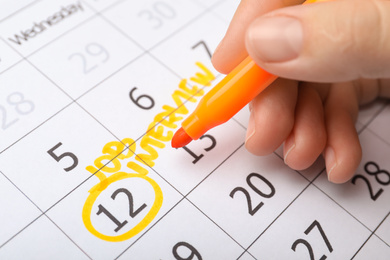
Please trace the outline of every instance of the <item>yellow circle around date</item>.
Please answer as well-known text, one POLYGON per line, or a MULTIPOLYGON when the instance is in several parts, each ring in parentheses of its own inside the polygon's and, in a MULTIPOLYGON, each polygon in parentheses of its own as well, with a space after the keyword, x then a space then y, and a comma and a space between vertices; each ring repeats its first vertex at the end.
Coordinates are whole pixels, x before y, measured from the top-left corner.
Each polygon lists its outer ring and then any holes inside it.
POLYGON ((90 194, 87 199, 84 205, 82 213, 82 218, 87 230, 97 237, 103 240, 113 242, 118 242, 126 240, 134 236, 140 232, 146 227, 150 224, 157 214, 162 206, 163 198, 162 190, 154 180, 145 175, 133 173, 118 172, 109 177, 100 183, 90 190, 90 194), (94 228, 92 224, 91 219, 92 208, 96 200, 101 193, 103 191, 111 184, 117 181, 122 180, 127 178, 140 178, 146 180, 152 186, 155 193, 155 198, 154 202, 149 211, 143 219, 136 225, 130 230, 123 234, 116 236, 111 236, 103 234, 98 231, 94 228))

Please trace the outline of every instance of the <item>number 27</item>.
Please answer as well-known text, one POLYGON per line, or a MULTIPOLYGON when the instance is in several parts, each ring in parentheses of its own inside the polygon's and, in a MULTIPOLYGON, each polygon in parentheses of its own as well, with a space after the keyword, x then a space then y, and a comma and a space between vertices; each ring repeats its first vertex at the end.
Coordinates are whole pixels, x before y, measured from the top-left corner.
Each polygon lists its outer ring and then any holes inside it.
MULTIPOLYGON (((307 235, 312 231, 314 227, 317 227, 318 231, 319 229, 320 234, 324 241, 330 253, 333 252, 333 249, 325 233, 320 224, 317 220, 314 220, 312 224, 306 229, 304 233, 307 235)), ((310 260, 314 260, 314 255, 313 250, 310 244, 307 240, 303 239, 297 239, 293 244, 291 248, 294 252, 296 251, 296 247, 300 244, 303 244, 307 249, 309 253, 310 259, 310 260)), ((324 255, 320 258, 320 260, 324 260, 328 257, 325 255, 324 255)))

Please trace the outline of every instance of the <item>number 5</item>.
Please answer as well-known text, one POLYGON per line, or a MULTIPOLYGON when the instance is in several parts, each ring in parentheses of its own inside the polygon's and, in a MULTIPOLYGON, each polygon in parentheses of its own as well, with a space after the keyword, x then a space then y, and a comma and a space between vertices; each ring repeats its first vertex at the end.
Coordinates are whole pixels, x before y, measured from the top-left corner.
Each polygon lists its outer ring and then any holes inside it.
POLYGON ((48 149, 47 153, 58 162, 65 157, 71 157, 73 161, 73 164, 70 166, 63 169, 67 172, 73 170, 78 164, 78 159, 74 154, 70 152, 66 152, 58 156, 54 153, 55 150, 63 144, 60 141, 59 143, 49 150, 48 149))

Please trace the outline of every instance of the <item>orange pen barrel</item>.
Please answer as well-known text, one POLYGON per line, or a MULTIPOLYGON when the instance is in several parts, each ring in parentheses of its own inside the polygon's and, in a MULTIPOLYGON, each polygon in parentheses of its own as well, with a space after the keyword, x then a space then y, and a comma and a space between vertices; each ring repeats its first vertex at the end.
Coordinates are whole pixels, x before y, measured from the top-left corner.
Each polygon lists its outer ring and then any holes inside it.
POLYGON ((210 129, 227 121, 231 118, 255 97, 275 80, 277 76, 271 74, 258 67, 250 57, 248 57, 242 62, 230 73, 204 96, 193 113, 185 120, 183 121, 182 126, 185 131, 192 139, 196 140, 210 129))

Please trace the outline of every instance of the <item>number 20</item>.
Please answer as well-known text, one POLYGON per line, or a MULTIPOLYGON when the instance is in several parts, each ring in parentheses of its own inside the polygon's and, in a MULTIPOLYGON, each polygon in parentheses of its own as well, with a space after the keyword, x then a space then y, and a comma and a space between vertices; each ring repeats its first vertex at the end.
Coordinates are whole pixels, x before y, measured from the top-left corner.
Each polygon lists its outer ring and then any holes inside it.
MULTIPOLYGON (((252 173, 247 176, 246 181, 249 187, 259 195, 265 198, 270 198, 274 196, 275 194, 275 189, 273 185, 264 177, 261 175, 257 173, 252 173), (269 187, 270 191, 268 194, 261 191, 252 183, 252 178, 257 178, 264 182, 268 187, 269 187)), ((248 191, 242 187, 237 187, 231 191, 230 196, 232 198, 234 198, 235 193, 239 191, 243 193, 245 196, 247 200, 248 209, 248 213, 252 216, 265 204, 261 202, 254 208, 253 209, 252 202, 250 195, 248 191)))

